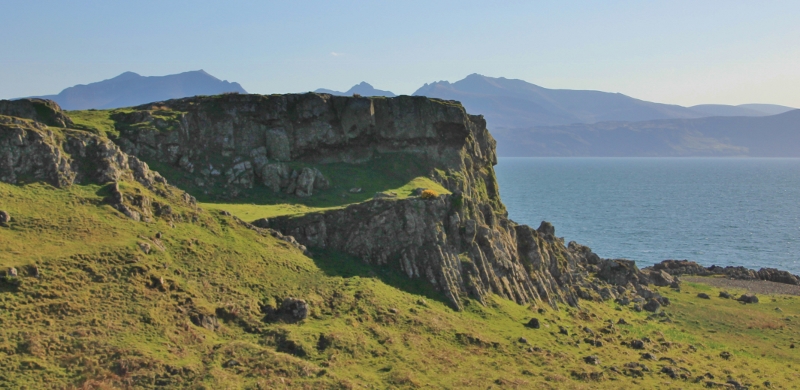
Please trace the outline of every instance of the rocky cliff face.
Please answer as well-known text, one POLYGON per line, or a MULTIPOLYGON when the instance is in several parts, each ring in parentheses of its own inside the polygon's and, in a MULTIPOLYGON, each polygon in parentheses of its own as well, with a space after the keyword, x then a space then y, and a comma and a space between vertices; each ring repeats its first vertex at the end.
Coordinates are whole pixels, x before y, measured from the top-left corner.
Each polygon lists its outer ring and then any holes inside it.
MULTIPOLYGON (((330 163, 369 164, 376 156, 397 153, 409 154, 429 168, 429 175, 454 194, 427 200, 417 197, 406 199, 377 199, 338 210, 270 220, 269 225, 310 248, 327 248, 350 254, 372 264, 399 268, 411 278, 424 278, 445 295, 454 307, 460 308, 465 297, 485 302, 488 294, 494 293, 520 303, 543 302, 555 306, 559 304, 578 305, 578 299, 613 299, 623 291, 591 277, 587 269, 603 262, 588 248, 572 243, 567 247, 548 223, 535 230, 509 220, 499 195, 493 167, 496 163, 495 143, 482 116, 469 115, 458 102, 407 96, 392 98, 341 97, 322 94, 294 95, 227 95, 173 100, 136 107, 134 112, 118 114, 119 144, 130 154, 178 167, 201 184, 226 187, 235 192, 237 188, 262 185, 299 194, 286 177, 317 177, 313 171, 290 174, 283 164, 294 162, 322 165, 330 163)), ((640 286, 637 269, 628 277, 617 277, 630 287, 640 286)))
MULTIPOLYGON (((464 177, 448 176, 450 187, 485 200, 497 200, 497 188, 491 167, 496 161, 494 142, 486 129, 482 117, 468 115, 459 104, 421 97, 375 98, 342 97, 310 93, 299 95, 226 95, 173 100, 136 107, 136 112, 116 115, 120 136, 117 142, 125 151, 148 161, 156 161, 177 167, 194 176, 196 184, 206 187, 228 188, 233 196, 239 189, 262 185, 279 190, 287 188, 279 185, 286 162, 301 162, 313 165, 336 162, 353 163, 366 163, 379 154, 406 153, 427 161, 429 166, 469 175, 464 177)), ((495 201, 495 208, 501 208, 499 201, 495 201)))
MULTIPOLYGON (((578 306, 578 299, 610 299, 635 294, 658 298, 643 286, 651 281, 630 262, 601 260, 588 248, 556 238, 554 228, 546 222, 536 230, 510 221, 500 198, 493 167, 496 163, 495 144, 482 117, 469 115, 459 103, 419 97, 371 98, 307 94, 299 95, 228 95, 171 100, 113 113, 119 135, 115 142, 86 132, 64 129, 56 131, 39 123, 17 118, 4 118, 0 130, 0 160, 4 182, 22 182, 30 178, 61 186, 85 182, 115 182, 125 175, 147 186, 166 181, 139 159, 171 165, 203 185, 235 190, 251 186, 261 186, 309 197, 317 185, 330 185, 315 167, 331 163, 357 164, 367 168, 377 157, 395 154, 409 155, 427 169, 427 175, 453 193, 432 198, 376 199, 341 209, 258 222, 289 235, 308 248, 328 248, 358 257, 368 263, 401 269, 410 278, 423 278, 443 293, 456 309, 469 297, 484 303, 491 292, 520 303, 537 302, 578 306), (290 173, 286 164, 304 163, 307 167, 290 173)), ((115 185, 109 200, 129 218, 146 220, 161 210, 151 211, 150 200, 123 196, 115 185)))
POLYGON ((417 197, 402 200, 378 199, 338 210, 309 214, 299 217, 284 217, 271 220, 270 226, 295 237, 298 241, 313 248, 330 248, 356 256, 367 262, 400 269, 410 278, 424 278, 444 294, 454 307, 460 307, 464 298, 470 297, 485 303, 488 294, 494 293, 520 303, 539 301, 554 305, 561 304, 578 305, 577 289, 582 287, 599 291, 595 284, 589 283, 581 265, 596 257, 591 251, 574 244, 567 248, 554 234, 552 227, 545 223, 537 230, 514 223, 491 208, 490 204, 477 202, 468 197, 448 195, 428 200, 417 197))

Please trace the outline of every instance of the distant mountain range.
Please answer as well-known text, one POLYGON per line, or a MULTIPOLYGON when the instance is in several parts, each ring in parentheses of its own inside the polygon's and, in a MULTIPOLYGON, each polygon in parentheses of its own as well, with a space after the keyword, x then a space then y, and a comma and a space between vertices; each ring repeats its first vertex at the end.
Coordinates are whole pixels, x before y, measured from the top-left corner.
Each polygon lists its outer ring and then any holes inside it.
POLYGON ((55 101, 65 110, 100 109, 106 109, 135 106, 146 103, 199 95, 214 95, 231 92, 242 93, 247 93, 238 83, 220 80, 202 70, 162 76, 144 76, 131 72, 125 72, 116 77, 98 82, 66 88, 57 95, 38 96, 38 98, 49 99, 55 101))
POLYGON ((313 92, 320 93, 325 93, 338 96, 351 96, 355 94, 363 96, 380 96, 391 97, 398 96, 393 93, 389 91, 380 90, 376 89, 371 85, 365 82, 361 82, 351 88, 345 92, 336 91, 322 88, 316 90, 313 92))
POLYGON ((502 128, 523 128, 539 126, 565 125, 579 123, 594 123, 608 121, 644 121, 662 119, 684 119, 714 116, 760 116, 773 115, 791 110, 793 108, 773 105, 746 105, 738 106, 716 105, 704 105, 688 107, 650 102, 633 98, 622 94, 585 90, 573 90, 547 89, 521 80, 489 77, 474 74, 454 83, 443 81, 426 84, 413 94, 460 101, 470 113, 479 113, 484 115, 491 129, 502 128))
POLYGON ((581 156, 606 157, 673 157, 696 156, 715 157, 728 156, 769 157, 800 157, 800 110, 793 110, 778 115, 755 117, 712 117, 689 119, 675 119, 633 122, 604 122, 592 124, 577 124, 561 126, 542 126, 525 129, 500 128, 491 130, 498 143, 498 155, 506 157, 581 156))
MULTIPOLYGON (((494 78, 474 74, 454 83, 442 81, 424 85, 413 94, 460 101, 471 114, 483 114, 491 131, 498 143, 497 151, 500 156, 727 156, 800 157, 800 111, 789 107, 768 104, 720 105, 710 104, 687 107, 649 102, 621 94, 596 91, 547 89, 521 80, 494 78)), ((350 96, 357 86, 344 94, 350 96)), ((371 93, 357 92, 363 95, 371 93)))
MULTIPOLYGON (((441 81, 423 85, 413 95, 460 101, 471 114, 483 114, 498 143, 498 155, 503 156, 760 156, 781 157, 800 156, 800 111, 784 106, 765 104, 723 105, 707 104, 688 107, 650 102, 615 93, 597 91, 548 89, 521 80, 489 77, 474 73, 457 82, 441 81)), ((145 77, 132 72, 127 72, 108 80, 66 88, 58 94, 38 97, 53 100, 66 110, 119 108, 183 97, 247 92, 237 83, 220 80, 200 70, 171 75, 145 77)), ((390 91, 379 90, 364 81, 343 92, 319 88, 314 92, 345 96, 397 96, 390 91)))

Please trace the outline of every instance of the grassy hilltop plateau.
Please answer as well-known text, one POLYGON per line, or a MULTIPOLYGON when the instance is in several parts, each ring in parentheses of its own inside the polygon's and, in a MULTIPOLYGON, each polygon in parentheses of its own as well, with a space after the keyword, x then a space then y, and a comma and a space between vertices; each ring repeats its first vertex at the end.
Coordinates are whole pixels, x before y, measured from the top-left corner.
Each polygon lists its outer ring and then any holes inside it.
POLYGON ((428 388, 559 389, 800 388, 800 301, 797 277, 781 271, 705 268, 690 262, 665 262, 649 269, 638 269, 632 261, 600 258, 588 248, 556 236, 554 227, 545 222, 536 229, 509 221, 494 174, 495 143, 482 116, 469 115, 458 102, 420 97, 347 97, 313 93, 271 96, 231 94, 185 98, 111 110, 63 111, 49 100, 0 101, 0 388, 37 389, 187 388, 192 389, 395 389, 428 388), (734 277, 773 286, 772 294, 745 295, 747 287, 713 287, 734 277))

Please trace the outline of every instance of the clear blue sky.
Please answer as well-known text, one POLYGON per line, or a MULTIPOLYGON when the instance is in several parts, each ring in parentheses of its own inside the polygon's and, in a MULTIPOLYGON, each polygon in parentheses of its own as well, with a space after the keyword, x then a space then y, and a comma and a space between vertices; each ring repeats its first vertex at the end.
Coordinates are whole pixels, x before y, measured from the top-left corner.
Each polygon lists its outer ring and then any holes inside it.
POLYGON ((646 100, 687 105, 706 103, 772 103, 800 107, 800 1, 435 1, 83 1, 34 1, 2 0, 0 8, 0 98, 58 93, 64 87, 107 79, 129 70, 144 75, 161 75, 203 69, 219 78, 239 82, 251 93, 302 92, 322 87, 343 90, 363 80, 381 89, 410 94, 424 83, 441 80, 456 81, 471 73, 522 79, 548 88, 589 89, 618 92, 646 100))

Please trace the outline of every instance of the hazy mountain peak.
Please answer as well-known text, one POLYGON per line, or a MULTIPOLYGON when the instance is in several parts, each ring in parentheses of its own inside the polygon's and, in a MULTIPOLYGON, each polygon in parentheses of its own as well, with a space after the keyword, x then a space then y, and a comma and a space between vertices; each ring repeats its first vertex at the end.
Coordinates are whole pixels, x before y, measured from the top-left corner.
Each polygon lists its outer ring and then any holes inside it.
POLYGON ((215 95, 229 92, 248 93, 237 83, 220 80, 201 69, 177 74, 161 76, 143 76, 131 71, 127 71, 113 78, 93 83, 66 88, 57 95, 41 96, 41 98, 53 100, 66 110, 97 109, 106 109, 132 106, 152 102, 199 95, 215 95))
POLYGON ((363 81, 348 90, 349 91, 343 92, 321 88, 314 91, 314 92, 319 93, 325 93, 338 96, 351 96, 355 94, 363 96, 379 96, 392 97, 396 96, 393 92, 384 90, 380 90, 375 88, 370 84, 364 81, 363 81))

